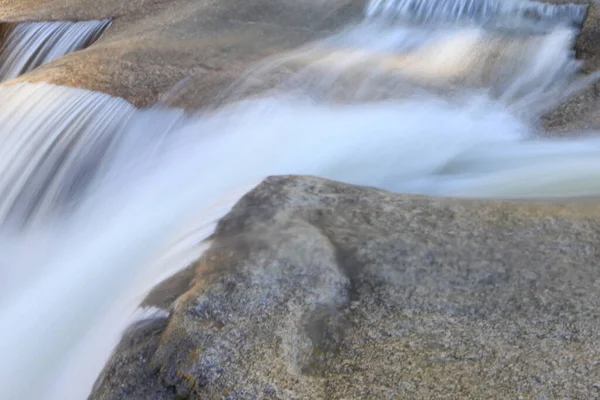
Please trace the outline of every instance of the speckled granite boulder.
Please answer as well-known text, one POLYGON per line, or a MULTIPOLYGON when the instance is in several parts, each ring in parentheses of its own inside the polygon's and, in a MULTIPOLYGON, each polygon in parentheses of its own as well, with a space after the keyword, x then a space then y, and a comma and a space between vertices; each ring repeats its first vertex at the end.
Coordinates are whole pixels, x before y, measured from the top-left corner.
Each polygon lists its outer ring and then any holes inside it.
POLYGON ((155 290, 145 303, 169 310, 169 316, 142 322, 131 328, 96 384, 92 399, 438 399, 597 398, 600 394, 600 251, 600 206, 582 203, 575 205, 501 203, 413 197, 307 177, 271 177, 245 196, 220 223, 211 248, 198 263, 155 290))

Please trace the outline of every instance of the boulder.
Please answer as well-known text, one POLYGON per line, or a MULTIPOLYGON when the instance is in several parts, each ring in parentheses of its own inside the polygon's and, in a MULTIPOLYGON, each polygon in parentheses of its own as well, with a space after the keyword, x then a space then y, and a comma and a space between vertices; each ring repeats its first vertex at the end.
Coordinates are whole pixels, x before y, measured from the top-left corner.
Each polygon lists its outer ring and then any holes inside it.
POLYGON ((418 399, 597 398, 600 394, 600 277, 598 243, 600 239, 600 206, 596 204, 521 203, 440 199, 401 195, 309 177, 271 177, 247 194, 219 224, 209 250, 195 265, 156 288, 144 304, 166 310, 168 315, 144 320, 131 327, 98 380, 91 399, 379 399, 403 398, 418 399))
MULTIPOLYGON (((419 399, 596 398, 600 397, 600 273, 599 264, 600 205, 584 202, 566 204, 471 201, 407 196, 308 177, 271 177, 244 197, 219 226, 209 251, 193 265, 156 288, 143 304, 164 311, 130 327, 97 381, 90 399, 419 399)), ((255 62, 319 38, 361 17, 364 0, 24 0, 0 0, 0 16, 3 22, 62 20, 113 19, 111 27, 91 47, 61 58, 13 81, 41 81, 101 91, 144 108, 162 100, 173 106, 194 110, 212 104, 220 92, 255 62)), ((600 126, 596 90, 592 87, 547 116, 544 123, 556 131, 600 126)), ((575 48, 589 74, 599 69, 598 9, 593 3, 575 48)))
MULTIPOLYGON (((557 109, 545 116, 544 125, 554 131, 564 132, 582 129, 600 129, 600 119, 598 95, 600 90, 599 83, 578 94, 557 109)), ((583 68, 585 73, 590 74, 600 70, 600 10, 597 3, 583 0, 554 0, 546 2, 554 4, 563 4, 567 3, 584 4, 589 5, 587 16, 575 45, 576 58, 583 60, 583 68)))
MULTIPOLYGON (((324 36, 340 26, 361 17, 364 0, 333 0, 325 2, 314 0, 293 1, 251 0, 200 1, 196 0, 145 0, 123 1, 105 0, 91 1, 85 0, 69 1, 47 0, 40 2, 20 2, 13 10, 5 5, 5 22, 57 20, 113 19, 112 25, 97 42, 85 50, 74 53, 39 68, 15 81, 42 81, 60 85, 86 88, 123 98, 139 107, 148 107, 166 95, 169 105, 194 110, 211 104, 222 89, 237 79, 251 64, 268 56, 292 49, 311 40, 324 36)), ((0 16, 3 11, 0 2, 0 16)))
MULTIPOLYGON (((85 50, 74 53, 39 68, 15 81, 49 82, 54 84, 86 88, 123 98, 139 107, 148 107, 161 100, 169 106, 197 110, 213 104, 225 88, 238 79, 242 73, 259 60, 288 51, 308 42, 325 36, 344 25, 361 19, 366 0, 304 0, 300 1, 242 0, 203 1, 191 0, 131 0, 126 2, 114 0, 32 0, 20 1, 0 0, 0 16, 4 22, 67 20, 112 19, 113 24, 96 43, 85 50)), ((598 112, 597 89, 592 88, 581 93, 544 118, 544 125, 554 131, 562 132, 600 127, 600 116, 598 112)), ((553 0, 548 3, 574 3, 590 4, 588 15, 575 48, 578 57, 584 60, 586 74, 600 70, 600 56, 598 34, 598 8, 595 3, 582 0, 553 0)))

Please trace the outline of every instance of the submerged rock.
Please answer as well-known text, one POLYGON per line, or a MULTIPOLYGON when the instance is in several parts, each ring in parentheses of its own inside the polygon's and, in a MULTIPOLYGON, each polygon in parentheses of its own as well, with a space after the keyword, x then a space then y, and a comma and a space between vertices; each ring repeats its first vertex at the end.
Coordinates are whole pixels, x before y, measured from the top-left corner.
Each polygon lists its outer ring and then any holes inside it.
POLYGON ((245 196, 220 223, 211 248, 198 263, 151 294, 145 304, 168 308, 171 316, 143 321, 130 329, 96 384, 92 399, 243 399, 526 398, 593 398, 598 396, 600 342, 600 277, 598 245, 600 238, 600 206, 582 203, 576 205, 492 202, 413 197, 307 177, 271 177, 245 196))

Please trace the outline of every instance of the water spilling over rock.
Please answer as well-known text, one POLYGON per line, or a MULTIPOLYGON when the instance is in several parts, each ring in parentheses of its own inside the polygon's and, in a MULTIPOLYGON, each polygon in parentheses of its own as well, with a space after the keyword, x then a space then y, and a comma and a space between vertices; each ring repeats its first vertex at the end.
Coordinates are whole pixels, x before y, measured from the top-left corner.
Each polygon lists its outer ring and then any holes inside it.
POLYGON ((81 192, 100 167, 103 155, 125 132, 135 109, 128 103, 120 99, 84 90, 63 88, 42 84, 38 85, 19 84, 0 87, 0 120, 2 135, 0 139, 0 168, 3 178, 0 182, 0 192, 4 193, 0 201, 0 220, 2 224, 10 223, 19 224, 37 216, 42 218, 59 206, 65 207, 77 192, 81 192))
MULTIPOLYGON (((364 22, 259 64, 221 95, 213 108, 191 115, 158 107, 138 111, 125 101, 96 92, 43 84, 20 83, 0 87, 0 262, 0 336, 0 397, 24 399, 84 399, 139 304, 152 307, 121 345, 97 382, 92 398, 235 398, 272 396, 318 399, 333 391, 341 397, 374 398, 411 393, 411 388, 398 388, 399 376, 372 360, 388 360, 370 353, 366 357, 385 373, 373 377, 360 365, 347 365, 368 342, 376 330, 351 330, 344 348, 345 319, 354 316, 359 327, 369 323, 363 311, 393 337, 396 357, 410 326, 455 333, 452 317, 474 326, 483 318, 488 345, 506 318, 498 310, 522 324, 499 339, 480 357, 483 366, 497 354, 510 354, 508 342, 543 333, 519 299, 529 296, 544 303, 547 289, 561 287, 550 303, 571 295, 569 283, 584 282, 587 294, 597 276, 592 245, 598 240, 597 210, 555 206, 526 207, 401 196, 313 179, 271 179, 244 199, 218 229, 210 252, 175 285, 170 280, 143 297, 159 282, 195 262, 203 253, 216 223, 238 198, 268 175, 296 174, 311 175, 398 192, 445 196, 557 199, 600 195, 600 143, 597 136, 559 140, 541 137, 537 125, 540 115, 598 77, 583 77, 571 47, 586 7, 491 1, 371 2, 364 22), (370 382, 392 376, 396 382, 370 385, 367 390, 343 383, 349 372, 370 382), (563 263, 547 280, 535 280, 557 258, 563 263), (390 325, 403 307, 407 307, 406 326, 390 325), (491 307, 475 308, 479 292, 491 307), (426 314, 435 319, 428 325, 414 315, 426 314), (331 372, 336 387, 328 388, 324 380, 331 372), (523 273, 516 267, 524 256, 523 273)), ((577 320, 582 329, 594 329, 598 319, 584 313, 595 300, 578 297, 577 320)), ((237 25, 241 12, 225 3, 221 23, 237 25)), ((585 335, 586 354, 594 356, 595 331, 585 335)), ((490 397, 490 392, 474 383, 469 386, 476 397, 490 397)), ((457 379, 474 376, 469 363, 456 371, 457 379)), ((174 28, 161 44, 169 48, 180 31, 174 28)), ((208 63, 199 67, 201 74, 222 73, 208 63)), ((561 347, 553 341, 541 355, 549 356, 561 347)), ((457 358, 454 341, 444 365, 457 358)), ((498 365, 522 363, 507 356, 498 365)), ((548 315, 556 315, 563 306, 548 307, 548 315)), ((414 342, 421 353, 432 344, 414 342)), ((570 334, 573 330, 556 328, 556 335, 570 334)), ((547 374, 550 384, 565 378, 547 374)))
POLYGON ((398 21, 425 23, 473 23, 493 27, 510 27, 522 30, 534 29, 546 31, 561 25, 579 28, 584 22, 587 12, 588 6, 579 4, 564 4, 558 5, 532 1, 510 0, 371 0, 366 11, 367 18, 371 20, 398 21))
POLYGON ((244 98, 250 95, 265 94, 308 99, 319 102, 356 103, 408 98, 420 94, 431 94, 454 99, 464 93, 472 94, 474 90, 500 100, 516 112, 536 119, 578 90, 597 80, 599 75, 583 77, 581 73, 581 61, 575 59, 572 49, 575 37, 574 32, 562 27, 541 35, 524 35, 514 32, 487 31, 481 28, 463 27, 440 28, 416 26, 387 27, 365 25, 304 47, 288 55, 272 58, 253 70, 226 92, 225 102, 244 98))
POLYGON ((33 22, 10 24, 4 27, 5 32, 0 49, 0 82, 15 78, 36 68, 68 54, 86 47, 95 42, 109 25, 111 21, 87 21, 83 22, 33 22))

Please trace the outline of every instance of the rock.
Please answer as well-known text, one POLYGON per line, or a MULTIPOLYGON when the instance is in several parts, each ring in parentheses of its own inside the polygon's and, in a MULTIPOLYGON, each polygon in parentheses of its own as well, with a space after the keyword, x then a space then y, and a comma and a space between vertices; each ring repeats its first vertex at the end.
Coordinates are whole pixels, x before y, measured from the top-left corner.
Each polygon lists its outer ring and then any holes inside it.
MULTIPOLYGON (((573 130, 590 129, 600 129, 600 114, 598 110, 599 103, 598 98, 600 86, 596 85, 578 94, 545 117, 544 124, 554 131, 564 132, 573 130)), ((583 68, 585 73, 589 74, 600 71, 600 10, 596 2, 590 2, 582 0, 554 0, 546 2, 554 4, 572 3, 589 5, 587 16, 575 45, 576 57, 584 61, 583 68)))
MULTIPOLYGON (((361 18, 366 0, 360 0, 281 0, 233 0, 211 1, 183 0, 130 0, 126 2, 114 0, 34 0, 20 1, 0 0, 0 15, 4 22, 59 20, 113 19, 113 24, 98 41, 87 49, 62 58, 35 70, 15 81, 43 81, 57 84, 91 89, 126 99, 139 107, 146 107, 164 99, 167 105, 194 110, 212 105, 226 87, 233 82, 254 63, 266 57, 290 50, 308 42, 324 36, 343 25, 361 18)), ((597 89, 591 88, 576 96, 544 119, 545 126, 553 131, 562 132, 580 129, 600 128, 600 118, 597 89)), ((598 8, 595 3, 582 0, 553 0, 548 3, 590 3, 588 16, 576 45, 576 54, 585 61, 584 69, 588 73, 600 70, 598 8)))
POLYGON ((363 7, 363 0, 333 0, 325 2, 314 0, 293 1, 251 0, 204 1, 192 0, 142 0, 126 1, 103 0, 91 2, 86 0, 70 1, 46 0, 41 3, 34 1, 22 3, 4 17, 4 21, 37 20, 72 20, 113 18, 113 24, 96 43, 85 50, 69 55, 37 69, 15 81, 43 81, 61 85, 87 88, 123 98, 140 107, 150 106, 163 96, 175 91, 168 105, 196 109, 211 104, 222 89, 234 81, 253 63, 270 55, 277 54, 326 35, 344 23, 361 18, 363 7), (184 80, 184 85, 176 86, 184 80))
MULTIPOLYGON (((130 327, 96 384, 91 399, 240 399, 529 398, 594 398, 598 396, 600 320, 599 219, 600 206, 588 204, 527 204, 450 200, 406 196, 305 177, 271 177, 244 198, 220 224, 210 251, 195 265, 156 288, 143 304, 169 310, 170 316, 146 320, 130 327)), ((4 22, 113 18, 113 24, 97 42, 85 50, 61 58, 14 81, 40 81, 86 88, 121 97, 142 108, 167 96, 168 105, 196 109, 213 103, 219 92, 256 61, 320 38, 362 14, 363 0, 28 0, 24 1, 0 0, 0 15, 4 22)), ((558 131, 600 126, 596 90, 589 89, 546 117, 545 124, 558 131)), ((593 3, 575 49, 589 73, 599 70, 598 7, 593 3)))
POLYGON ((194 267, 196 274, 191 286, 169 283, 162 290, 157 290, 151 303, 170 308, 170 318, 143 322, 128 333, 101 376, 90 399, 336 399, 595 398, 599 392, 594 387, 600 380, 600 296, 600 252, 600 206, 583 202, 571 205, 434 199, 401 195, 308 177, 272 177, 245 196, 220 223, 210 249, 194 267))

